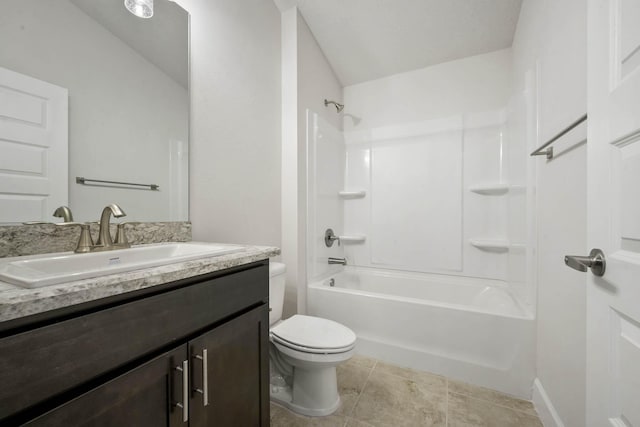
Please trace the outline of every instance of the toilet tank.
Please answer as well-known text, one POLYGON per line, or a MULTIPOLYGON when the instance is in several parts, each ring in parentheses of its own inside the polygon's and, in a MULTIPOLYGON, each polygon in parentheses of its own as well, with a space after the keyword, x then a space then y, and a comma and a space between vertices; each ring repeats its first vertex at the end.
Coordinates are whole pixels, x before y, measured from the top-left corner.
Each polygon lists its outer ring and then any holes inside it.
POLYGON ((285 282, 286 264, 275 262, 269 262, 269 269, 270 276, 269 281, 269 306, 270 310, 269 315, 269 323, 271 327, 273 325, 282 318, 285 288, 285 282))

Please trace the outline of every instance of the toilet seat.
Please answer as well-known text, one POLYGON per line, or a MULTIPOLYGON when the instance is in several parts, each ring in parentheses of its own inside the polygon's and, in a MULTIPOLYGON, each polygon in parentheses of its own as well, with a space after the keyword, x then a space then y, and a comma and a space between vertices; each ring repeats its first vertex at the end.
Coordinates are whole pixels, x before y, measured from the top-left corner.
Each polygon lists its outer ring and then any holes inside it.
POLYGON ((348 352, 354 348, 356 340, 356 334, 345 326, 330 320, 311 316, 299 315, 295 315, 290 318, 283 321, 271 329, 270 333, 272 341, 296 351, 305 353, 318 354, 331 354, 348 352))
POLYGON ((328 354, 343 353, 349 351, 355 347, 355 343, 349 346, 341 348, 312 348, 298 345, 294 343, 289 342, 275 335, 271 335, 272 342, 279 344, 290 349, 305 353, 316 354, 328 354))

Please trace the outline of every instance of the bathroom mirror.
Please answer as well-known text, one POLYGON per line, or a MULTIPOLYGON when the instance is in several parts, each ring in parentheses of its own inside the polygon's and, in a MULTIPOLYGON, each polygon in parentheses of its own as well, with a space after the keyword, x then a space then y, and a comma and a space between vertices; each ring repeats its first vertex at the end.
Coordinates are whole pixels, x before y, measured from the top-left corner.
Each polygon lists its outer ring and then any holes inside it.
POLYGON ((62 221, 52 215, 57 204, 68 204, 76 221, 96 221, 105 205, 116 202, 127 213, 126 221, 188 221, 189 43, 189 14, 177 4, 168 0, 154 0, 154 15, 148 19, 139 18, 128 11, 121 0, 0 0, 0 72, 0 124, 0 174, 0 223, 18 223, 28 221, 62 221), (22 137, 53 127, 66 133, 67 153, 52 153, 46 146, 22 137), (68 102, 60 115, 46 98, 19 88, 24 84, 58 90, 68 102), (55 199, 55 207, 42 201, 43 197, 58 190, 67 195, 55 199))

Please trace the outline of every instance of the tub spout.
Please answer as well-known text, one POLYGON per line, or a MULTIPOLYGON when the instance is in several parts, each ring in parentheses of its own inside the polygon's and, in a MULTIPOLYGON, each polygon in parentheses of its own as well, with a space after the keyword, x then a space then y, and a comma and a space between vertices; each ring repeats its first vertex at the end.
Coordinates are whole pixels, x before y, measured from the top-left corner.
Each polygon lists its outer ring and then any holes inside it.
POLYGON ((339 258, 329 257, 328 260, 328 264, 334 264, 347 265, 347 261, 346 258, 339 258))

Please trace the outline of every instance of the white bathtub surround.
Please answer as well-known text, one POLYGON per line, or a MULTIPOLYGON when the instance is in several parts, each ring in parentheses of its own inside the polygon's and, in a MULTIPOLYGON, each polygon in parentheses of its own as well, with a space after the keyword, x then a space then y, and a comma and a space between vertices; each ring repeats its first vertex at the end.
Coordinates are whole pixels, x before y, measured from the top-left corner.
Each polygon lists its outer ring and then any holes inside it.
MULTIPOLYGON (((332 227, 337 235, 362 235, 365 241, 332 248, 334 257, 342 250, 348 266, 329 270, 326 265, 309 271, 308 313, 338 321, 353 329, 358 334, 358 351, 393 363, 434 372, 529 399, 534 376, 535 326, 531 294, 533 282, 524 280, 527 270, 515 267, 533 256, 533 245, 526 228, 530 221, 524 213, 530 193, 527 173, 510 173, 510 150, 524 157, 521 139, 510 139, 506 108, 509 103, 511 53, 507 50, 465 59, 345 88, 344 175, 330 165, 328 178, 319 155, 340 156, 340 138, 336 129, 310 115, 309 134, 309 214, 316 221, 344 214, 343 228, 332 227), (341 197, 340 191, 357 192, 358 197, 341 197), (333 134, 330 143, 317 137, 321 134, 333 134), (511 212, 524 218, 510 218, 511 212)), ((308 258, 321 265, 326 253, 323 226, 308 227, 308 258)))
POLYGON ((343 258, 345 254, 345 248, 350 242, 339 245, 336 241, 329 249, 324 242, 325 231, 330 228, 339 236, 366 237, 362 235, 348 233, 344 226, 344 211, 345 205, 358 201, 342 197, 338 194, 344 189, 344 169, 346 154, 343 133, 327 121, 312 111, 308 111, 307 142, 308 159, 307 166, 308 170, 307 225, 307 275, 308 279, 324 276, 330 273, 335 273, 341 270, 341 266, 329 265, 327 261, 329 257, 343 258))
POLYGON ((533 378, 534 340, 535 321, 518 302, 504 282, 484 279, 475 279, 354 267, 347 267, 345 271, 310 284, 309 289, 309 314, 334 319, 354 330, 358 336, 358 352, 396 364, 436 373, 497 390, 523 398, 530 398, 533 378), (334 278, 334 286, 330 286, 329 280, 334 278))
POLYGON ((345 248, 345 254, 352 265, 508 280, 508 251, 519 248, 524 242, 509 237, 507 209, 509 194, 522 191, 518 185, 512 186, 508 179, 506 160, 508 145, 504 110, 496 110, 371 129, 365 132, 355 131, 346 133, 346 157, 345 188, 362 188, 366 194, 364 198, 344 201, 345 233, 366 235, 368 240, 361 246, 345 248))

